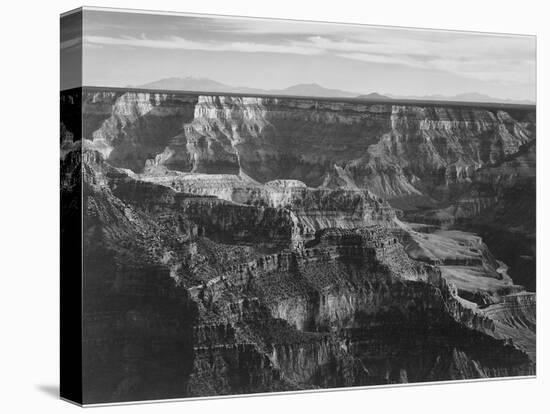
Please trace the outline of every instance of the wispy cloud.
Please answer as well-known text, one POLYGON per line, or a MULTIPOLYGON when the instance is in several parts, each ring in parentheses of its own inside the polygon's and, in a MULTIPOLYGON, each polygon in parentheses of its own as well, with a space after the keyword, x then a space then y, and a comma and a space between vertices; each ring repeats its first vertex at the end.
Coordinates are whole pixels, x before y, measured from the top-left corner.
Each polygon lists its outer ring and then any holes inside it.
POLYGON ((69 48, 82 45, 81 44, 81 38, 79 37, 75 37, 77 38, 73 38, 62 41, 60 45, 61 50, 69 49, 69 48))
MULTIPOLYGON (((212 55, 194 54, 193 67, 197 76, 209 71, 213 76, 220 77, 211 65, 216 52, 227 52, 218 60, 228 66, 223 76, 231 80, 238 77, 234 72, 241 72, 245 77, 249 67, 255 66, 254 72, 246 78, 269 84, 275 83, 273 72, 259 73, 263 60, 255 58, 254 54, 262 53, 273 69, 275 65, 285 71, 283 78, 303 83, 304 56, 313 58, 305 70, 315 72, 312 67, 331 67, 332 73, 321 72, 310 75, 330 82, 332 87, 350 88, 350 84, 373 88, 372 76, 378 76, 376 87, 390 89, 397 85, 401 88, 413 90, 416 86, 407 86, 405 79, 414 78, 423 89, 480 90, 496 94, 533 95, 535 86, 535 37, 385 27, 277 20, 198 16, 171 16, 96 12, 85 15, 84 32, 84 52, 90 51, 114 61, 124 48, 142 49, 139 53, 146 57, 148 50, 166 50, 163 68, 143 64, 143 77, 169 76, 178 71, 185 51, 205 51, 212 55), (439 78, 437 85, 431 83, 434 78, 439 78)), ((61 47, 72 47, 69 40, 61 47)))
POLYGON ((289 42, 285 44, 275 44, 235 41, 236 42, 205 42, 190 40, 182 37, 172 36, 156 39, 147 38, 144 34, 140 37, 132 37, 128 36, 120 37, 113 37, 89 35, 84 37, 85 44, 113 45, 120 46, 143 47, 157 49, 190 50, 215 51, 240 52, 251 53, 261 52, 270 53, 281 53, 307 55, 312 55, 322 53, 320 49, 296 42, 289 42))
POLYGON ((443 40, 435 36, 423 39, 419 38, 414 39, 406 38, 402 35, 380 38, 378 42, 370 41, 366 42, 342 40, 335 41, 324 37, 319 36, 308 38, 309 42, 326 51, 345 58, 367 62, 400 65, 421 69, 443 71, 466 77, 484 80, 493 80, 501 82, 526 82, 530 77, 534 77, 535 70, 534 51, 534 40, 527 38, 500 37, 487 35, 483 36, 466 34, 460 35, 456 34, 443 40))
POLYGON ((320 55, 325 54, 369 63, 399 65, 411 68, 442 71, 482 80, 492 80, 502 82, 528 82, 534 75, 535 68, 534 55, 534 42, 524 38, 506 38, 495 36, 481 36, 465 34, 450 36, 446 34, 445 40, 425 34, 416 38, 408 38, 401 34, 376 38, 356 33, 352 40, 317 35, 298 38, 294 40, 274 39, 268 42, 226 41, 202 41, 192 40, 179 36, 166 36, 152 39, 144 34, 140 36, 108 36, 88 35, 84 36, 85 45, 106 45, 178 50, 197 50, 215 52, 269 53, 307 55, 320 55))

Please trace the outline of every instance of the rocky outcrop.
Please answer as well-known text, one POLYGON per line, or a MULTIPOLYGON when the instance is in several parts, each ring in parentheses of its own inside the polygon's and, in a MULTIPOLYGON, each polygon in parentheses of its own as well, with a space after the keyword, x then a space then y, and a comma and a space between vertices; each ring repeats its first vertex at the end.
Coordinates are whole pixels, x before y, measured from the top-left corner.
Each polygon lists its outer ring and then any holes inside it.
MULTIPOLYGON (((105 165, 99 153, 89 151, 82 153, 75 151, 82 160, 82 173, 80 177, 82 204, 82 213, 79 218, 78 228, 82 227, 82 238, 74 246, 82 246, 82 264, 82 370, 84 403, 112 402, 177 397, 186 388, 193 365, 193 325, 197 315, 196 306, 189 299, 187 291, 174 283, 169 264, 163 259, 170 251, 178 235, 113 195, 104 176, 112 167, 105 165)), ((74 152, 66 155, 65 160, 72 159, 74 152)))
POLYGON ((82 106, 83 110, 83 138, 92 142, 94 149, 98 151, 114 165, 138 171, 144 168, 146 160, 155 156, 168 144, 169 140, 181 130, 183 124, 192 119, 195 98, 191 97, 149 92, 140 93, 134 92, 123 93, 104 91, 95 91, 84 94, 82 106))
POLYGON ((505 296, 501 302, 487 307, 482 311, 485 315, 493 320, 495 326, 493 335, 497 338, 505 340, 527 353, 532 360, 536 361, 536 299, 535 294, 526 292, 519 292, 505 296))
POLYGON ((530 109, 478 108, 455 106, 370 104, 316 100, 264 97, 199 96, 186 94, 124 93, 113 100, 113 93, 89 92, 84 111, 101 112, 98 108, 111 107, 110 115, 96 130, 97 121, 90 123, 91 137, 106 153, 115 149, 112 160, 122 166, 141 171, 145 164, 143 157, 150 153, 149 165, 163 165, 173 170, 201 173, 236 173, 243 171, 257 181, 264 182, 282 178, 301 180, 311 187, 342 180, 367 189, 386 199, 421 194, 430 197, 448 195, 442 188, 453 184, 468 181, 477 169, 500 162, 534 138, 535 126, 534 112, 530 109))
MULTIPOLYGON (((92 90, 83 92, 84 128, 81 141, 68 122, 61 125, 63 187, 83 189, 84 295, 84 373, 88 402, 231 394, 534 374, 535 298, 510 280, 505 265, 494 257, 480 236, 406 224, 390 203, 409 197, 421 202, 448 201, 479 184, 514 187, 526 163, 519 156, 534 140, 534 114, 524 109, 453 106, 372 104, 305 99, 184 95, 179 93, 116 92, 92 90)), ((471 210, 481 215, 494 200, 477 196, 471 210)), ((496 194, 497 204, 508 197, 503 193, 496 194)))
POLYGON ((325 188, 314 189, 295 183, 288 187, 285 182, 251 186, 241 185, 242 196, 227 197, 241 202, 227 201, 216 196, 218 187, 213 188, 205 187, 199 192, 188 193, 180 191, 188 188, 163 180, 157 186, 157 180, 152 178, 144 179, 127 170, 114 168, 105 163, 101 154, 93 149, 87 149, 86 157, 93 157, 98 170, 107 169, 94 178, 112 187, 113 194, 123 200, 137 205, 148 213, 160 217, 167 217, 180 212, 196 224, 200 234, 220 241, 248 243, 265 243, 279 246, 298 247, 313 237, 317 230, 333 227, 352 228, 380 223, 392 226, 396 214, 387 203, 368 192, 357 190, 333 190, 325 188), (245 200, 244 196, 246 188, 250 189, 245 200))
POLYGON ((502 163, 481 168, 474 173, 468 186, 458 190, 450 203, 442 208, 411 211, 405 213, 405 220, 428 223, 449 228, 458 228, 477 233, 481 236, 495 257, 506 262, 509 268, 509 273, 516 283, 523 285, 532 291, 536 290, 536 149, 536 141, 531 141, 519 149, 518 153, 508 156, 502 163))
MULTIPOLYGON (((491 318, 467 307, 433 268, 410 260, 390 227, 382 221, 371 227, 321 229, 305 244, 212 272, 201 269, 202 284, 189 286, 183 273, 191 270, 184 266, 192 260, 181 253, 185 251, 192 257, 201 254, 190 246, 214 235, 250 228, 251 218, 272 208, 273 212, 293 211, 269 207, 240 205, 210 197, 188 196, 161 185, 135 180, 130 173, 110 167, 97 152, 89 151, 84 155, 88 211, 85 232, 88 245, 85 261, 88 300, 85 308, 86 366, 97 370, 95 378, 111 378, 100 383, 88 382, 95 398, 125 399, 144 391, 144 378, 152 379, 156 385, 147 389, 152 399, 160 389, 171 390, 167 395, 215 395, 387 383, 508 375, 529 374, 535 368, 527 356, 499 336, 491 318), (172 227, 162 217, 180 215, 184 223, 196 223, 195 231, 189 225, 172 227), (108 374, 98 355, 109 355, 106 363, 124 374, 108 374), (144 310, 134 307, 146 298, 153 308, 144 310), (409 352, 420 352, 425 365, 418 366, 418 357, 411 358, 409 352), (151 358, 158 363, 152 367, 142 366, 140 361, 151 358), (162 343, 168 341, 159 355, 151 344, 162 343), (154 379, 169 366, 172 374, 154 379), (183 267, 173 273, 177 260, 184 260, 183 267), (127 304, 123 309, 110 309, 121 301, 127 304), (440 343, 448 343, 450 337, 453 347, 441 349, 440 343), (407 331, 406 347, 398 338, 407 331), (178 282, 189 294, 179 293, 178 282), (251 211, 244 220, 239 219, 245 211, 251 211), (181 336, 183 343, 168 339, 181 336), (502 359, 494 360, 495 348, 502 359), (129 340, 127 335, 141 338, 129 340)), ((224 242, 239 247, 246 239, 235 237, 224 242)), ((286 228, 271 220, 266 222, 265 229, 286 228)), ((262 235, 260 224, 250 236, 262 235)), ((224 259, 209 258, 213 266, 224 259)))
POLYGON ((311 260, 299 259, 292 252, 283 260, 261 266, 254 264, 237 269, 237 274, 222 277, 191 291, 206 309, 216 310, 218 316, 243 329, 249 329, 248 338, 255 338, 267 350, 271 364, 281 372, 281 376, 302 388, 308 384, 321 385, 318 381, 330 379, 330 386, 417 381, 466 378, 481 378, 501 374, 515 375, 532 371, 533 367, 522 352, 494 339, 487 339, 487 333, 495 330, 495 323, 491 318, 465 306, 452 288, 435 270, 423 269, 414 280, 407 271, 400 280, 387 263, 395 262, 393 257, 385 257, 382 251, 372 251, 361 260, 359 255, 330 255, 329 243, 334 243, 346 248, 357 244, 357 232, 346 240, 346 235, 330 233, 335 236, 320 237, 319 251, 311 260), (508 361, 516 361, 505 370, 499 371, 501 365, 488 350, 498 347, 508 361), (454 349, 443 351, 438 344, 446 341, 450 334, 453 338, 454 349), (422 355, 422 365, 407 356, 409 352, 422 355), (276 324, 272 319, 285 321, 288 325, 276 324), (419 332, 423 332, 422 340, 418 339, 419 332), (402 346, 403 337, 408 345, 402 346), (258 297, 254 302, 249 297, 258 297))

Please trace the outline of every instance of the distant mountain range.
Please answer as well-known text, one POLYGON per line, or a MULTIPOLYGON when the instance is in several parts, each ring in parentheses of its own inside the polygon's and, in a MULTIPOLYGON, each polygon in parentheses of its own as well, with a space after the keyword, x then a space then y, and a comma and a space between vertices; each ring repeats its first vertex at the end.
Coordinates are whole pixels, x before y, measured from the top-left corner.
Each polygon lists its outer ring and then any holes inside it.
POLYGON ((382 95, 378 93, 374 92, 374 93, 359 95, 356 97, 362 99, 383 100, 392 100, 392 98, 388 96, 382 95))
POLYGON ((180 90, 189 91, 203 91, 216 92, 261 94, 278 95, 297 95, 327 97, 357 97, 356 93, 349 92, 336 89, 325 88, 315 83, 307 84, 297 84, 284 89, 265 89, 246 87, 242 86, 236 87, 228 85, 206 78, 186 77, 182 78, 172 77, 137 86, 140 88, 153 89, 180 90))
POLYGON ((475 92, 458 94, 459 95, 449 96, 439 94, 420 96, 409 96, 388 94, 384 95, 375 92, 368 94, 359 94, 343 90, 326 88, 315 83, 303 84, 298 84, 282 89, 266 89, 254 88, 242 86, 236 87, 228 85, 206 78, 189 77, 180 78, 176 77, 167 78, 137 86, 139 88, 150 89, 154 89, 227 93, 283 95, 346 98, 357 98, 383 101, 400 100, 442 101, 461 102, 496 103, 532 105, 535 103, 529 100, 520 100, 496 98, 475 92))

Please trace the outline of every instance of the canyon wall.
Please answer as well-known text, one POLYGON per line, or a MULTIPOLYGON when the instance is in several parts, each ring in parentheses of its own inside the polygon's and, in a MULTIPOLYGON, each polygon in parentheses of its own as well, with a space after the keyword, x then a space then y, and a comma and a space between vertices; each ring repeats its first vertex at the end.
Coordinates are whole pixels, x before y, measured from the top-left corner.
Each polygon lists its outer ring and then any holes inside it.
MULTIPOLYGON (((284 98, 213 96, 171 93, 109 91, 93 88, 63 99, 65 105, 81 98, 83 111, 81 132, 74 119, 61 120, 62 195, 82 193, 84 383, 87 402, 218 395, 535 374, 536 297, 506 275, 506 266, 494 257, 479 236, 458 232, 440 232, 442 212, 463 203, 463 217, 510 221, 504 207, 518 201, 519 183, 533 179, 535 112, 523 108, 347 102, 284 98), (414 216, 430 226, 405 221, 414 216)), ((449 226, 464 218, 453 209, 449 226)))
POLYGON ((115 150, 108 158, 113 164, 140 172, 148 166, 162 165, 177 171, 236 174, 242 171, 257 181, 264 182, 282 178, 299 180, 313 187, 338 183, 366 188, 386 199, 412 195, 443 196, 448 186, 470 179, 478 168, 499 163, 518 151, 521 146, 533 140, 535 133, 535 112, 529 108, 481 108, 446 105, 410 105, 374 104, 285 98, 213 96, 129 92, 116 97, 111 93, 87 93, 83 111, 91 113, 86 139, 94 140, 105 152, 115 150), (100 124, 97 120, 99 112, 104 118, 100 124))

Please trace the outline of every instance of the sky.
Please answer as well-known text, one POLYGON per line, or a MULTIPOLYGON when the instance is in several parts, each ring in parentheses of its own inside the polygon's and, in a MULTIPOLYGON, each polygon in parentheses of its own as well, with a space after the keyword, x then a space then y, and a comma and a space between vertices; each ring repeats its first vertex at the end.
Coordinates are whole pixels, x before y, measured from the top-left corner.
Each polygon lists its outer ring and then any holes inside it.
MULTIPOLYGON (((228 85, 268 89, 282 89, 296 84, 311 83, 361 94, 376 92, 403 96, 452 95, 475 92, 498 98, 535 100, 535 38, 531 36, 503 35, 467 32, 425 30, 374 26, 197 15, 162 15, 109 11, 85 10, 83 21, 83 84, 90 86, 136 86, 170 77, 190 77, 208 78, 228 85)), ((61 54, 71 47, 71 39, 66 39, 61 54)))
POLYGON ((60 22, 60 43, 61 47, 60 60, 60 80, 61 90, 82 85, 82 14, 75 13, 62 18, 60 22))

